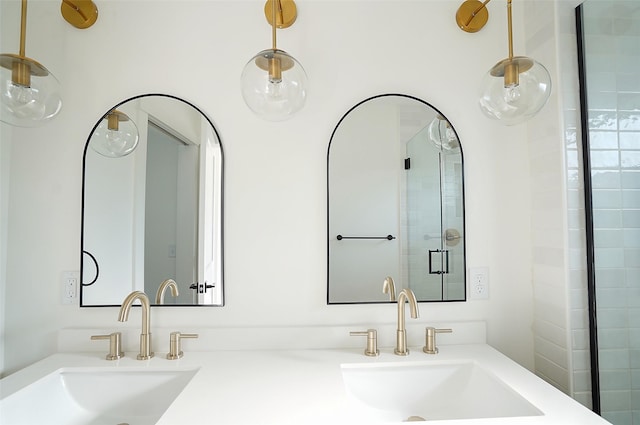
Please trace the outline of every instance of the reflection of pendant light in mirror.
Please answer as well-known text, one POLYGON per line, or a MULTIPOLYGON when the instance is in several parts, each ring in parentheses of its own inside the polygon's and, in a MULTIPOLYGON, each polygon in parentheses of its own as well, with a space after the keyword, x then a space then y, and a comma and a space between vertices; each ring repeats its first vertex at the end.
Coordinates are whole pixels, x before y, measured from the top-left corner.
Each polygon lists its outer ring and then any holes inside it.
MULTIPOLYGON (((484 114, 507 125, 517 124, 525 121, 534 116, 546 103, 550 95, 551 87, 551 78, 545 67, 533 59, 523 56, 513 56, 512 17, 511 0, 507 0, 509 57, 500 61, 490 69, 483 79, 480 100, 480 107, 484 114)), ((466 0, 459 8, 455 17, 460 28, 468 32, 477 32, 485 25, 488 19, 488 14, 485 6, 491 0, 485 0, 483 4, 477 0, 466 0)))
POLYGON ((139 139, 137 127, 133 121, 125 114, 117 110, 113 110, 106 114, 103 118, 91 137, 90 145, 95 151, 104 156, 114 158, 126 156, 135 150, 139 139))
POLYGON ((257 114, 267 120, 278 121, 288 119, 303 107, 306 99, 307 83, 307 76, 301 64, 294 58, 284 51, 276 48, 276 28, 286 28, 292 25, 296 18, 297 14, 296 6, 293 0, 268 0, 265 5, 265 14, 272 27, 272 49, 264 50, 258 53, 246 64, 241 77, 242 95, 249 108, 257 114))
POLYGON ((36 61, 25 56, 27 0, 22 0, 21 12, 20 48, 18 54, 0 54, 0 120, 11 125, 22 127, 34 127, 40 125, 56 116, 62 108, 59 83, 55 77, 42 65, 36 61))
POLYGON ((449 153, 458 152, 460 145, 456 134, 448 121, 443 116, 438 114, 429 125, 428 130, 428 136, 431 141, 437 148, 445 153, 449 153))

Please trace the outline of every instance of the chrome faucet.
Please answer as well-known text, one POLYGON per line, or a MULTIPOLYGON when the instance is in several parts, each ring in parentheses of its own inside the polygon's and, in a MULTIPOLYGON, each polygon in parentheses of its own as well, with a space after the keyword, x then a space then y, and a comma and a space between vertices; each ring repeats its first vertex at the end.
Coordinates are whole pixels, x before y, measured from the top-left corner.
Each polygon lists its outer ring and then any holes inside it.
POLYGON ((127 321, 130 309, 136 299, 139 299, 142 307, 142 325, 140 339, 140 350, 137 356, 137 360, 146 360, 152 358, 154 354, 151 350, 150 316, 150 303, 146 293, 139 291, 134 291, 125 298, 121 306, 118 319, 121 322, 127 321))
POLYGON ((179 294, 178 288, 176 282, 172 279, 167 279, 162 282, 158 289, 156 293, 155 304, 164 304, 164 295, 167 289, 170 288, 173 297, 177 297, 179 294))
POLYGON ((383 293, 388 294, 389 294, 390 301, 396 301, 396 291, 394 281, 392 277, 388 276, 384 279, 383 284, 383 293))
POLYGON ((399 294, 397 298, 398 315, 397 332, 397 340, 396 347, 393 352, 397 355, 405 356, 409 354, 409 350, 407 347, 407 343, 405 325, 405 301, 409 302, 411 317, 415 319, 419 317, 418 306, 415 296, 412 290, 408 288, 404 288, 399 294))

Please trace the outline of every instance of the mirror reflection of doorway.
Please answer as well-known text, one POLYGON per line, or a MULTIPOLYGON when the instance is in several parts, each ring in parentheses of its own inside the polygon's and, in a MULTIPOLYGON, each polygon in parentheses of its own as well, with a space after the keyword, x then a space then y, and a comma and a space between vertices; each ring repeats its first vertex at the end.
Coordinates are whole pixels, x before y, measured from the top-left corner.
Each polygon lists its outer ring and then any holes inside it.
POLYGON ((160 284, 166 279, 170 278, 181 283, 179 296, 175 298, 168 292, 165 297, 165 304, 195 303, 193 291, 185 290, 188 285, 197 281, 194 265, 197 259, 198 166, 199 158, 199 147, 162 128, 149 120, 148 135, 145 198, 145 258, 144 263, 145 291, 150 294, 154 294, 160 284))

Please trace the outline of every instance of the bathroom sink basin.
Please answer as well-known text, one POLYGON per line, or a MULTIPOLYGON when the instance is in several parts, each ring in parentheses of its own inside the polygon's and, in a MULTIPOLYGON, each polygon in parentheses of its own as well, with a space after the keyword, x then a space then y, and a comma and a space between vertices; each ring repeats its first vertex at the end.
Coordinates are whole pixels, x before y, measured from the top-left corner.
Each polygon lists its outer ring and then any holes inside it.
POLYGON ((342 365, 342 376, 349 397, 361 420, 365 422, 389 422, 485 418, 539 416, 543 413, 496 376, 473 361, 459 361, 457 362, 426 363, 348 364, 342 365))
POLYGON ((72 425, 76 424, 107 425, 123 424, 138 425, 148 425, 155 424, 173 401, 181 393, 198 369, 181 370, 112 369, 108 368, 75 368, 71 367, 57 370, 0 401, 0 424, 43 424, 72 425))

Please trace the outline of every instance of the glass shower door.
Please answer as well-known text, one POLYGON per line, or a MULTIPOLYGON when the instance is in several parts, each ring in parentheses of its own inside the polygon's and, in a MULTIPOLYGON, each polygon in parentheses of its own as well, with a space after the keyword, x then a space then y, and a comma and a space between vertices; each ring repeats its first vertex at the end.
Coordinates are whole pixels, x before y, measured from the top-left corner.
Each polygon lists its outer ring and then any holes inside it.
POLYGON ((443 251, 442 230, 440 154, 434 144, 429 141, 426 127, 407 142, 406 149, 408 161, 405 165, 407 194, 407 222, 408 232, 407 249, 408 253, 407 258, 408 282, 418 299, 427 300, 443 300, 442 273, 447 265, 446 255, 443 251))
POLYGON ((465 300, 464 235, 464 214, 462 152, 456 135, 449 123, 439 116, 430 125, 424 128, 409 140, 406 145, 405 178, 406 182, 407 238, 406 249, 408 253, 406 264, 409 285, 419 299, 448 301, 449 300, 465 300))
POLYGON ((594 409, 615 425, 640 425, 640 29, 640 1, 606 1, 586 0, 580 8, 582 32, 583 97, 584 137, 585 188, 586 198, 591 200, 587 216, 592 235, 587 239, 593 256, 590 260, 590 291, 592 311, 592 380, 594 409))

